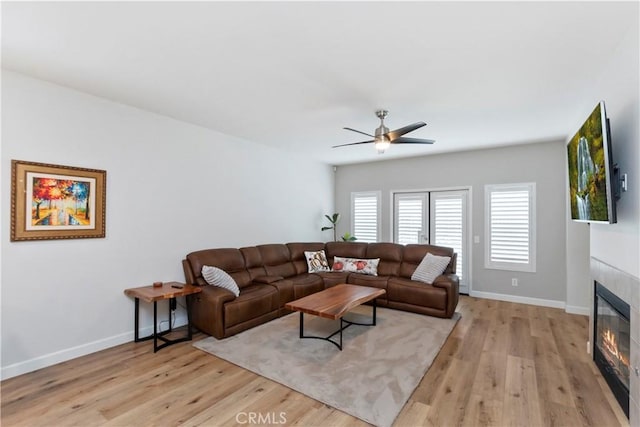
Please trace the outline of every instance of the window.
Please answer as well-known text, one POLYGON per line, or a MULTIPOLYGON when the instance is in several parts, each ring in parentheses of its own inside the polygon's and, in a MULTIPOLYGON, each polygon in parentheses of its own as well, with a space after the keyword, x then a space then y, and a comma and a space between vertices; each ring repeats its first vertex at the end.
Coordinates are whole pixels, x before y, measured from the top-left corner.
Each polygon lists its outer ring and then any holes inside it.
POLYGON ((377 242, 379 238, 380 208, 380 192, 358 192, 351 194, 352 218, 352 235, 356 236, 358 242, 377 242))
POLYGON ((532 272, 536 272, 535 215, 535 183, 516 184, 485 185, 485 268, 532 272))

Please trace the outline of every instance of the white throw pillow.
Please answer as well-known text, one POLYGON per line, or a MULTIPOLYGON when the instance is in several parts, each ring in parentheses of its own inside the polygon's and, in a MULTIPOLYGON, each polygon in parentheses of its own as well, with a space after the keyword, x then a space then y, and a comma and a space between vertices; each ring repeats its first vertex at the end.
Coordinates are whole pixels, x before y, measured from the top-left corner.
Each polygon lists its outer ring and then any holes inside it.
POLYGON ((324 250, 318 251, 306 251, 304 252, 308 267, 308 272, 311 273, 326 271, 330 271, 330 269, 324 250))
POLYGON ((377 270, 380 258, 372 259, 365 259, 349 258, 334 256, 333 271, 348 272, 377 276, 377 270))
POLYGON ((451 259, 450 257, 438 256, 427 253, 410 278, 413 280, 424 282, 431 285, 435 279, 444 272, 451 259))
POLYGON ((216 267, 210 266, 202 266, 202 275, 205 280, 208 284, 226 289, 230 291, 238 298, 240 292, 237 284, 233 278, 228 274, 224 271, 216 267))

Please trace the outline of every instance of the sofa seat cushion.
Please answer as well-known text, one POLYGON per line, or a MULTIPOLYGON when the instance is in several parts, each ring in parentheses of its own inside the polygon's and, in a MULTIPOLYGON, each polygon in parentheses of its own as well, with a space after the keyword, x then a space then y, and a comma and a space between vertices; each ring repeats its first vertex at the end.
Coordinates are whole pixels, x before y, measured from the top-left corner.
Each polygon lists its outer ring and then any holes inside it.
POLYGON ((227 328, 246 321, 266 314, 273 311, 277 311, 279 307, 279 296, 276 288, 269 285, 250 285, 241 289, 240 295, 235 299, 224 304, 224 317, 225 327, 227 328))
POLYGON ((333 260, 335 256, 353 258, 366 258, 366 251, 369 243, 359 242, 326 242, 325 249, 326 256, 331 266, 333 265, 333 260))
POLYGON ((425 283, 403 278, 393 277, 389 279, 387 289, 387 296, 388 300, 398 302, 415 305, 435 308, 442 310, 446 310, 447 304, 447 293, 445 289, 439 288, 425 283))
POLYGON ((386 290, 388 285, 389 276, 371 276, 357 273, 353 273, 348 277, 347 283, 356 285, 372 287, 384 289, 386 290))
POLYGON ((314 274, 318 276, 322 279, 324 283, 324 287, 327 288, 334 286, 338 284, 343 284, 347 283, 347 279, 351 273, 347 272, 335 272, 319 272, 314 274))
POLYGON ((276 288, 279 296, 279 308, 282 309, 286 303, 293 301, 295 299, 293 282, 287 279, 270 282, 269 285, 276 288))
MULTIPOLYGON (((286 246, 288 247, 290 255, 290 259, 295 268, 296 274, 301 274, 309 272, 305 252, 317 252, 325 249, 325 244, 321 242, 299 243, 287 243, 286 246)), ((326 259, 326 252, 325 257, 326 259)))
POLYGON ((245 267, 250 276, 251 280, 255 280, 257 276, 258 277, 267 275, 260 252, 257 247, 254 246, 250 247, 244 247, 240 249, 245 261, 245 267))
POLYGON ((386 243, 371 243, 367 246, 366 257, 374 259, 379 258, 380 260, 377 270, 377 274, 383 276, 399 276, 399 272, 404 246, 399 244, 384 242, 386 243))
POLYGON ((324 289, 324 284, 322 278, 316 274, 310 274, 306 273, 295 276, 288 278, 287 280, 293 282, 294 299, 298 299, 316 292, 318 292, 324 289))
POLYGON ((287 278, 296 275, 296 269, 294 265, 291 261, 289 249, 285 244, 267 244, 256 246, 260 254, 267 275, 274 276, 280 276, 287 278))

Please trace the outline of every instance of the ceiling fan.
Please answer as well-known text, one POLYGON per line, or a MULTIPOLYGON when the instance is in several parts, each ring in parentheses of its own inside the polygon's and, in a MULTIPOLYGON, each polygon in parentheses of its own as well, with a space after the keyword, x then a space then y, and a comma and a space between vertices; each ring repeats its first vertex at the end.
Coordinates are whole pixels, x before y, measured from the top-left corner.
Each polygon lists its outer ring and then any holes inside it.
POLYGON ((427 125, 423 122, 417 122, 395 130, 391 131, 384 125, 384 120, 388 114, 388 110, 378 110, 375 115, 381 120, 381 124, 375 131, 374 135, 351 128, 345 126, 343 129, 362 134, 374 138, 370 140, 333 146, 332 148, 361 144, 374 143, 376 149, 380 154, 385 152, 391 144, 433 144, 435 140, 404 137, 403 135, 427 125))

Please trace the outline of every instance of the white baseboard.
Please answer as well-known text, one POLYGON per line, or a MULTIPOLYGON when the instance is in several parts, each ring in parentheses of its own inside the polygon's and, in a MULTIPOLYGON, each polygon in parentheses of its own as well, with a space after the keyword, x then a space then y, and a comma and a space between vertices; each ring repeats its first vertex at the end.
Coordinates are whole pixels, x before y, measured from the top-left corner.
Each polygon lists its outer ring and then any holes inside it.
POLYGON ((475 297, 519 303, 541 306, 547 307, 564 309, 566 313, 584 315, 588 316, 591 310, 587 307, 574 306, 566 305, 566 303, 562 301, 541 299, 537 298, 525 297, 511 295, 477 291, 472 290, 470 296, 475 297))
POLYGON ((471 290, 470 296, 474 297, 497 300, 518 303, 534 305, 555 308, 565 309, 566 304, 562 301, 542 299, 537 298, 516 296, 512 295, 478 291, 471 290))
MULTIPOLYGON (((73 359, 129 342, 134 341, 134 330, 131 331, 66 349, 51 353, 7 366, 2 367, 0 373, 0 380, 4 380, 73 359)), ((186 316, 176 316, 174 324, 176 328, 187 324, 186 316)), ((145 336, 153 333, 153 326, 151 325, 140 329, 139 336, 145 336)))

